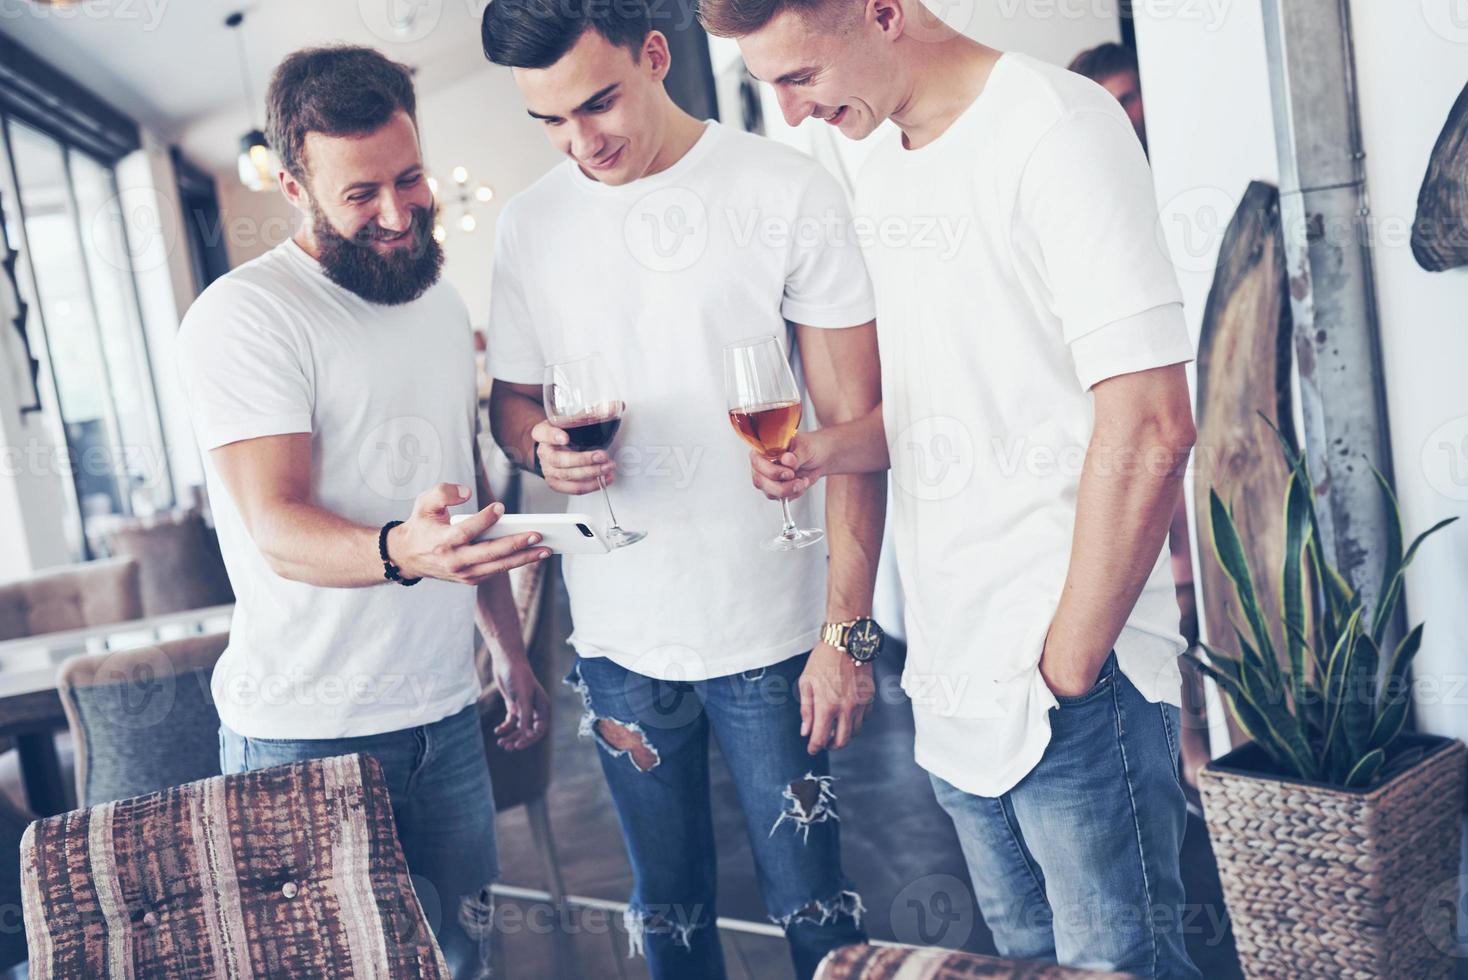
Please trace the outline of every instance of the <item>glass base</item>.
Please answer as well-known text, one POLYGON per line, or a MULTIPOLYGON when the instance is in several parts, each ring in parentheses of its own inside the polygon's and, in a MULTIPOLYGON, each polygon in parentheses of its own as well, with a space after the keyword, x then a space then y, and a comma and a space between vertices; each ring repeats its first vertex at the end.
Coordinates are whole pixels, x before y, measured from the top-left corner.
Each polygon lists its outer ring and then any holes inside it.
POLYGON ((648 533, 644 531, 629 531, 617 526, 604 529, 603 536, 609 546, 613 549, 625 547, 636 543, 644 539, 648 533))
POLYGON ((824 539, 825 535, 823 530, 816 528, 812 529, 795 529, 787 535, 783 533, 772 539, 767 539, 760 544, 764 550, 781 552, 786 551, 794 551, 818 543, 824 539))

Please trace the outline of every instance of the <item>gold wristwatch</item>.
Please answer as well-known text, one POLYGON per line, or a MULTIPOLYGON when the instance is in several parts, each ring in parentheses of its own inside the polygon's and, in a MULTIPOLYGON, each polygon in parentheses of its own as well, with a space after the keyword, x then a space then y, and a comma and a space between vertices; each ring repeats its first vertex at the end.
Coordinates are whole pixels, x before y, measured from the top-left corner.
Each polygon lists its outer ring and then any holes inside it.
POLYGON ((885 636, 879 625, 870 618, 864 617, 844 622, 824 624, 821 631, 821 642, 846 653, 858 664, 869 664, 880 652, 885 636))

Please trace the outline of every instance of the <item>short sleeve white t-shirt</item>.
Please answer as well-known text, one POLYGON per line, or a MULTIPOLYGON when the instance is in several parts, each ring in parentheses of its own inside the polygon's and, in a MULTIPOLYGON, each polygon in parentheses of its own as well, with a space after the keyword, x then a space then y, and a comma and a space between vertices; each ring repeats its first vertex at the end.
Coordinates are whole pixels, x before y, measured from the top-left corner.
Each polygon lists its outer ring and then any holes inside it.
MULTIPOLYGON (((564 564, 574 626, 571 642, 582 657, 606 656, 630 670, 658 678, 696 680, 767 666, 814 647, 824 615, 826 549, 820 545, 789 553, 765 552, 758 543, 778 531, 781 511, 751 485, 747 448, 729 424, 722 375, 722 347, 742 339, 774 334, 792 348, 786 321, 822 328, 852 327, 872 320, 873 298, 845 197, 833 178, 809 157, 764 139, 709 123, 695 145, 669 169, 618 188, 595 182, 568 160, 506 205, 496 234, 487 361, 496 380, 540 385, 546 364, 598 351, 606 358, 627 406, 612 454, 620 468, 610 491, 621 526, 648 531, 645 540, 605 556, 567 557, 564 564)), ((597 493, 568 499, 566 508, 605 523, 604 502, 597 493)), ((819 522, 818 501, 803 501, 794 507, 798 522, 819 522)))
POLYGON ((191 306, 180 329, 177 364, 205 462, 206 480, 224 559, 236 597, 229 644, 213 673, 212 688, 222 722, 237 733, 256 738, 323 739, 370 735, 438 721, 475 702, 480 688, 473 661, 475 597, 469 586, 426 579, 413 587, 323 588, 283 578, 269 567, 214 466, 210 450, 238 441, 273 435, 311 433, 313 503, 354 522, 373 527, 409 516, 415 496, 442 481, 475 486, 472 454, 476 401, 472 336, 465 306, 453 287, 441 280, 415 301, 393 307, 373 304, 329 281, 318 262, 290 240, 214 282, 191 306))
MULTIPOLYGON (((1068 570, 1080 475, 1093 423, 1092 385, 1114 376, 1189 361, 1193 356, 1173 267, 1157 235, 1155 196, 1143 150, 1117 102, 1094 82, 1022 55, 1005 54, 975 102, 934 142, 908 151, 898 133, 873 152, 856 181, 856 222, 877 230, 864 238, 877 296, 885 420, 892 464, 892 519, 910 649, 902 683, 914 702, 917 762, 961 790, 992 797, 1009 790, 1039 761, 1049 740, 1049 710, 1057 704, 1037 666, 1068 570)), ((1179 702, 1179 617, 1167 555, 1162 552, 1115 646, 1120 668, 1148 699, 1179 702)))

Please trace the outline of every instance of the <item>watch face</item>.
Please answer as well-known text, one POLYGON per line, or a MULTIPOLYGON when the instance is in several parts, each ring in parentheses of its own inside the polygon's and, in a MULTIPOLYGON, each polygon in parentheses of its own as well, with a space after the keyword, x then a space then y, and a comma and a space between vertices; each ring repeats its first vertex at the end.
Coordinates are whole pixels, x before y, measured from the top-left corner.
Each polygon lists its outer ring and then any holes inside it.
POLYGON ((860 619, 850 628, 846 643, 848 654, 859 663, 867 663, 876 657, 882 647, 884 635, 880 627, 872 619, 860 619))

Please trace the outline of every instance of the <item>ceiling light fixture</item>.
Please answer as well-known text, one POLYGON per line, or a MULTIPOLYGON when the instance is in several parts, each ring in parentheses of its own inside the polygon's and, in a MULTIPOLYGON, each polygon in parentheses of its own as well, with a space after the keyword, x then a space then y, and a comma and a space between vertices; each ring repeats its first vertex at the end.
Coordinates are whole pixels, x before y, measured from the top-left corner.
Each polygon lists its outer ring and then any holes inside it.
MULTIPOLYGON (((239 178, 244 186, 253 191, 264 191, 274 184, 275 162, 263 131, 258 128, 253 128, 241 137, 237 168, 239 178)), ((242 29, 245 13, 237 10, 226 18, 225 25, 236 33, 247 117, 253 116, 253 106, 254 102, 242 29)))

